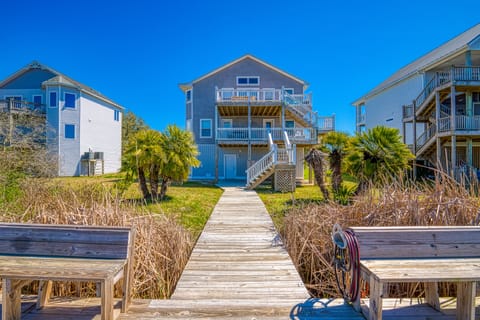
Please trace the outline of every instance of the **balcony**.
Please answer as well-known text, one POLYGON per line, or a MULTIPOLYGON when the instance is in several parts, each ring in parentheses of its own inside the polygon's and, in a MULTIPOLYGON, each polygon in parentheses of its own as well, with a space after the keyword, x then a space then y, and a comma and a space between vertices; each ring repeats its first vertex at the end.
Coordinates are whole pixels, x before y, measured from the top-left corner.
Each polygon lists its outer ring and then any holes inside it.
POLYGON ((304 94, 289 94, 279 89, 257 89, 243 88, 239 89, 227 88, 216 89, 216 100, 217 104, 245 105, 246 103, 265 104, 278 104, 284 102, 289 105, 311 105, 312 97, 312 93, 304 94))
MULTIPOLYGON (((478 133, 480 136, 480 116, 471 116, 457 115, 455 118, 455 131, 479 131, 478 133)), ((451 117, 440 118, 439 125, 439 132, 446 132, 451 131, 451 117)))
POLYGON ((216 139, 218 143, 245 144, 249 141, 253 143, 264 144, 268 144, 268 133, 271 133, 273 141, 283 141, 283 131, 286 131, 291 143, 300 144, 318 144, 316 130, 312 128, 288 128, 284 129, 280 128, 273 128, 269 129, 265 128, 250 128, 250 133, 248 128, 218 128, 216 134, 216 139))
POLYGON ((40 114, 44 114, 46 113, 46 109, 44 104, 35 104, 32 102, 25 101, 21 100, 0 100, 0 112, 28 112, 28 111, 40 114))

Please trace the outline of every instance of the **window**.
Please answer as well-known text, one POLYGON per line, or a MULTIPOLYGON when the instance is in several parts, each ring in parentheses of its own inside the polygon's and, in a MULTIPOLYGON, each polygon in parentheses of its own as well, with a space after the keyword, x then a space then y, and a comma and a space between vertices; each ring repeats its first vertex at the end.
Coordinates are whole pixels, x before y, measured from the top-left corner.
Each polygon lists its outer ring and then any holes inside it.
POLYGON ((210 119, 201 119, 200 122, 200 137, 203 138, 208 138, 212 137, 212 120, 210 119))
POLYGON ((68 139, 75 139, 75 125, 73 124, 65 124, 65 138, 68 139))
POLYGON ((189 102, 191 101, 191 90, 187 90, 186 93, 186 101, 189 102))
POLYGON ((266 101, 270 101, 274 99, 274 89, 266 89, 263 91, 264 95, 264 100, 266 101))
POLYGON ((476 102, 474 103, 473 104, 473 115, 475 116, 479 116, 480 114, 480 102, 476 102))
POLYGON ((295 127, 294 122, 293 120, 286 120, 285 123, 285 128, 293 128, 295 127))
POLYGON ((268 129, 272 129, 274 126, 274 120, 272 119, 265 119, 264 118, 263 123, 264 128, 268 129))
POLYGON ((232 128, 232 119, 224 119, 222 120, 223 126, 223 128, 232 128))
POLYGON ((120 111, 118 110, 114 110, 114 121, 117 121, 118 123, 120 116, 120 111))
POLYGON ((49 106, 52 107, 57 107, 57 92, 53 91, 51 93, 50 91, 49 98, 49 106))
POLYGON ((240 76, 242 77, 237 77, 237 85, 244 85, 249 86, 247 85, 254 86, 258 86, 260 81, 260 78, 257 76, 240 76))
POLYGON ((75 104, 76 98, 75 94, 69 93, 65 93, 64 99, 65 97, 65 103, 64 107, 67 108, 75 108, 75 104))
POLYGON ((40 95, 33 95, 33 103, 34 107, 38 107, 41 106, 42 102, 42 96, 40 95))
POLYGON ((286 94, 293 95, 294 93, 294 89, 292 88, 284 88, 284 93, 286 94))

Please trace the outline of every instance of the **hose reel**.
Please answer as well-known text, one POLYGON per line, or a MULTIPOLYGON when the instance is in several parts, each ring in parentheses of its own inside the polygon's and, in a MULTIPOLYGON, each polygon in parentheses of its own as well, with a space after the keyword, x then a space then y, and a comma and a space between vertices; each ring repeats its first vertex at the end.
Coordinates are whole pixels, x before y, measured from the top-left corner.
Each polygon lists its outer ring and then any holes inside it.
POLYGON ((335 224, 332 231, 332 239, 334 246, 334 268, 336 281, 338 288, 346 302, 352 302, 356 300, 359 293, 360 275, 359 252, 358 242, 353 230, 349 229, 342 230, 339 224, 335 224))

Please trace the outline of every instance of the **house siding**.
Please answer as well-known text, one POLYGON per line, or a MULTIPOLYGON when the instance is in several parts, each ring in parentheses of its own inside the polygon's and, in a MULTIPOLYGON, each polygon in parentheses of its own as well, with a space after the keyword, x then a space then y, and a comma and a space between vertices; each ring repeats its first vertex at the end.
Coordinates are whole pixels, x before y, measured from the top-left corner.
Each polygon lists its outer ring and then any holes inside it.
POLYGON ((68 87, 59 87, 59 93, 58 97, 60 110, 59 113, 60 128, 59 145, 59 157, 60 161, 59 172, 59 176, 73 176, 80 175, 80 137, 81 133, 80 120, 80 111, 81 105, 79 97, 79 91, 68 87), (65 93, 72 93, 76 95, 76 108, 65 108, 65 93), (69 139, 65 138, 65 125, 69 124, 75 125, 75 139, 69 139))
POLYGON ((3 89, 22 89, 20 90, 29 89, 36 89, 41 88, 41 83, 55 76, 56 75, 46 70, 39 69, 37 70, 34 69, 27 72, 20 77, 16 78, 4 85, 3 89))
POLYGON ((104 173, 113 173, 118 172, 121 166, 121 127, 122 115, 121 111, 119 121, 114 121, 114 110, 119 110, 103 102, 88 95, 82 94, 80 98, 81 103, 80 118, 81 135, 80 136, 80 156, 89 151, 104 153, 104 173), (109 131, 104 129, 109 127, 109 131))
POLYGON ((368 99, 365 103, 365 107, 366 119, 365 124, 367 128, 372 128, 380 125, 397 128, 407 139, 406 143, 413 143, 413 140, 411 132, 403 132, 403 113, 402 106, 410 104, 418 95, 424 84, 423 75, 419 74, 408 79, 387 90, 368 99))

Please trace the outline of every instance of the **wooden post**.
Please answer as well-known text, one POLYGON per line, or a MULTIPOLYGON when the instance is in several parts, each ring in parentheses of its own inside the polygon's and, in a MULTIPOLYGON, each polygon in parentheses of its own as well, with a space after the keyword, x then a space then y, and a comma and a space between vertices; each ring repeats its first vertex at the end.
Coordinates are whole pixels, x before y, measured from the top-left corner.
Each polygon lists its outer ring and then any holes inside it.
MULTIPOLYGON (((451 171, 452 176, 455 176, 456 170, 456 135, 455 137, 456 131, 456 91, 455 86, 456 85, 452 84, 451 89, 451 117, 450 121, 451 141, 451 163, 452 173, 451 171)), ((452 75, 453 73, 453 67, 452 69, 452 75)))
POLYGON ((440 168, 441 160, 441 141, 439 136, 440 130, 440 124, 439 126, 440 118, 441 107, 440 94, 438 90, 437 90, 435 94, 435 101, 436 107, 435 111, 436 131, 436 166, 438 170, 440 168))
POLYGON ((376 277, 372 274, 369 281, 370 285, 370 296, 369 315, 368 320, 377 320, 382 319, 382 310, 383 284, 375 278, 376 277))
POLYGON ((429 282, 425 283, 425 299, 428 304, 430 304, 430 306, 436 310, 440 311, 440 305, 438 293, 438 283, 436 282, 429 282))
POLYGON ((18 281, 2 278, 2 319, 17 320, 21 320, 21 287, 18 283, 18 281))
POLYGON ((456 320, 475 320, 475 308, 476 286, 476 282, 462 282, 457 284, 457 309, 456 320))
POLYGON ((113 319, 113 279, 109 278, 104 280, 101 283, 101 319, 104 320, 109 320, 113 319))
POLYGON ((46 281, 40 281, 39 286, 38 298, 36 308, 38 310, 42 309, 48 302, 49 297, 50 298, 52 287, 52 281, 48 280, 46 281))
POLYGON ((413 179, 416 179, 417 177, 417 169, 416 165, 417 153, 417 139, 416 120, 416 103, 414 99, 412 104, 413 108, 413 119, 412 123, 413 129, 412 127, 413 133, 413 153, 415 157, 413 161, 413 179))

